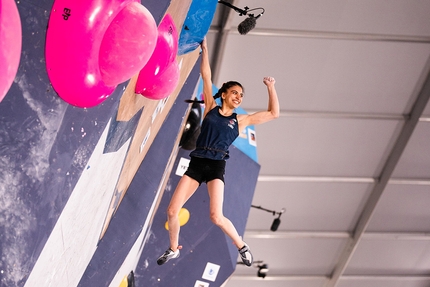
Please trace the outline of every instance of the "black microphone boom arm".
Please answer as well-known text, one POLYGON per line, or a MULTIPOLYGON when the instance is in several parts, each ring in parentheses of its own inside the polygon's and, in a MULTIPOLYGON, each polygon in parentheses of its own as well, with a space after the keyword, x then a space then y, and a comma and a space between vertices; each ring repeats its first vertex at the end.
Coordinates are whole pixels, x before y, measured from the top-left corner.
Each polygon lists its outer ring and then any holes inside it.
POLYGON ((220 0, 218 0, 218 3, 222 4, 229 7, 238 13, 239 13, 239 16, 242 16, 247 15, 256 19, 258 19, 265 11, 265 9, 261 7, 257 8, 250 9, 249 7, 245 6, 244 9, 241 9, 237 7, 226 1, 220 0), (259 9, 263 11, 255 17, 254 14, 250 14, 249 12, 257 10, 259 10, 259 9))
POLYGON ((240 16, 247 15, 247 10, 250 8, 246 7, 244 9, 246 10, 243 10, 237 7, 226 1, 218 0, 218 3, 225 5, 231 8, 237 12, 238 12, 240 16))

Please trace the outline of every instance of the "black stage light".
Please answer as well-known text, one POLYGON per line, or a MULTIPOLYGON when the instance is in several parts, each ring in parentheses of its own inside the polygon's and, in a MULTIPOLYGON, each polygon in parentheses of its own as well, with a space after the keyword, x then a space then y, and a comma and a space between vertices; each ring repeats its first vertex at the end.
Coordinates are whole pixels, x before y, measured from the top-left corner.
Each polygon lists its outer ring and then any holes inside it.
POLYGON ((261 264, 263 265, 258 265, 259 271, 258 269, 257 276, 263 278, 263 280, 266 276, 269 270, 268 265, 269 264, 261 264))

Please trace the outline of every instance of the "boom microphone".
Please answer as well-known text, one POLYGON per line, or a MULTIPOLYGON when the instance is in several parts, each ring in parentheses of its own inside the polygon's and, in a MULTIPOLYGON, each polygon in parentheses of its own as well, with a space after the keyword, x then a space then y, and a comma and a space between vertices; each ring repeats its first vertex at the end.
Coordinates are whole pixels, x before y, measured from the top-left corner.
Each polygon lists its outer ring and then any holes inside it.
POLYGON ((225 1, 219 0, 218 3, 225 5, 231 8, 235 11, 241 16, 248 15, 248 18, 247 18, 238 25, 238 31, 241 35, 245 35, 253 29, 254 29, 256 25, 256 21, 260 16, 264 14, 265 10, 265 9, 261 7, 252 9, 250 9, 246 6, 243 10, 225 1), (259 15, 255 16, 253 16, 255 15, 248 12, 255 11, 256 10, 262 10, 262 11, 259 15))
POLYGON ((277 231, 278 228, 281 222, 280 218, 282 214, 286 211, 285 208, 281 208, 283 209, 279 212, 278 213, 278 217, 274 219, 274 220, 271 226, 270 230, 273 231, 277 231))
POLYGON ((277 231, 278 228, 281 222, 280 218, 278 217, 279 218, 275 218, 271 226, 270 230, 273 231, 277 231))
POLYGON ((249 16, 249 17, 242 21, 238 26, 238 31, 241 35, 245 35, 246 34, 250 31, 255 28, 256 24, 256 18, 252 16, 249 16))

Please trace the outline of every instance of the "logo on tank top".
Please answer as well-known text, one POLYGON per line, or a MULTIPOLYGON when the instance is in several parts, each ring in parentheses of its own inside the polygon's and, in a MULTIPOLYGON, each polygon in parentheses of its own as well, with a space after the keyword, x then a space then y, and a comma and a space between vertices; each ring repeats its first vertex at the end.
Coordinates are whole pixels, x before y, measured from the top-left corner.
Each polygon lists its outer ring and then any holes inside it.
POLYGON ((237 121, 235 120, 237 119, 231 119, 228 124, 228 126, 232 129, 234 129, 235 126, 237 121))

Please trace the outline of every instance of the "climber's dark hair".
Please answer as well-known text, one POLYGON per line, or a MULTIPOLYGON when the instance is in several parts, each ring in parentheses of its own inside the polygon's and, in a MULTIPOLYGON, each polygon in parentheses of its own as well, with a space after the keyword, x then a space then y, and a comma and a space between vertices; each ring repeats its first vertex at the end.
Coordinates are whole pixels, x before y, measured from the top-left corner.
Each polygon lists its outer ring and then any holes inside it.
MULTIPOLYGON (((239 82, 235 81, 227 81, 229 82, 225 82, 213 97, 214 97, 214 99, 220 98, 222 94, 223 93, 227 92, 228 89, 234 86, 238 86, 242 88, 243 92, 244 90, 244 89, 242 85, 239 82)), ((204 100, 199 101, 197 100, 185 100, 185 102, 189 103, 193 103, 197 102, 200 103, 204 103, 204 100)))
POLYGON ((242 88, 242 90, 244 90, 243 86, 238 82, 234 81, 228 81, 230 82, 223 83, 223 85, 222 86, 214 96, 214 99, 220 98, 222 94, 223 93, 227 92, 228 89, 234 86, 238 86, 242 88))

